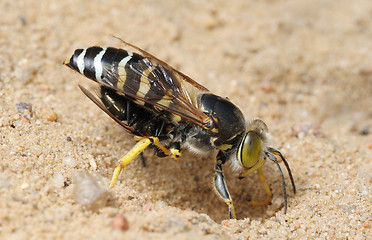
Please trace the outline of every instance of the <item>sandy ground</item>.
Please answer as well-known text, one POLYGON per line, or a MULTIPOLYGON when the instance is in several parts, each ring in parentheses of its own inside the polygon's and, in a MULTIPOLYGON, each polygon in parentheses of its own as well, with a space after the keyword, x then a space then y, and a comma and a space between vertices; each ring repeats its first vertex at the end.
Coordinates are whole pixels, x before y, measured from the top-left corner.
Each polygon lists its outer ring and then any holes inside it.
POLYGON ((284 1, 199 1, 83 1, 19 1, 1 0, 0 5, 0 157, 0 239, 7 239, 310 239, 371 239, 372 123, 372 2, 368 0, 351 1, 346 0, 284 1), (239 181, 236 174, 225 165, 225 174, 237 211, 238 220, 224 221, 228 218, 226 205, 215 196, 211 185, 215 155, 201 157, 185 152, 181 161, 154 157, 151 151, 146 151, 147 167, 143 167, 140 160, 133 161, 120 177, 117 186, 111 190, 107 189, 116 161, 134 145, 132 137, 116 124, 85 97, 78 88, 78 83, 93 88, 91 82, 62 65, 64 59, 71 56, 75 49, 96 45, 122 47, 112 34, 145 49, 185 73, 217 94, 228 97, 239 106, 248 120, 257 117, 262 118, 268 125, 273 136, 270 145, 281 150, 291 166, 298 189, 297 195, 288 187, 288 213, 284 215, 280 176, 274 164, 267 163, 264 169, 274 196, 271 206, 249 206, 249 199, 265 200, 265 193, 255 174, 239 181), (85 203, 84 192, 91 189, 101 191, 101 199, 93 204, 85 203))

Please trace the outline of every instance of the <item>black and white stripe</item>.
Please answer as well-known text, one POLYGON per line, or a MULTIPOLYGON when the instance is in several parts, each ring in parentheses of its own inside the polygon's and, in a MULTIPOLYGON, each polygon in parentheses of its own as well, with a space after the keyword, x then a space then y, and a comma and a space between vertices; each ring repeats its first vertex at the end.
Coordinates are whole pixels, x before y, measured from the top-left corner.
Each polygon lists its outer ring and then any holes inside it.
POLYGON ((95 46, 84 49, 77 49, 71 58, 65 62, 66 65, 78 72, 91 79, 99 82, 108 75, 118 75, 118 65, 122 66, 124 69, 127 62, 132 59, 133 53, 121 49, 111 48, 104 48, 95 46))
MULTIPOLYGON (((121 90, 129 95, 136 95, 140 98, 147 100, 154 103, 158 102, 167 107, 170 101, 163 98, 167 91, 172 91, 173 86, 169 86, 165 92, 164 87, 160 87, 159 82, 166 85, 173 82, 168 79, 175 76, 162 66, 141 55, 121 49, 108 47, 104 48, 98 46, 94 46, 84 49, 77 49, 69 60, 65 61, 65 64, 76 71, 93 80, 98 82, 121 90)), ((138 104, 145 105, 145 102, 131 98, 138 104)))

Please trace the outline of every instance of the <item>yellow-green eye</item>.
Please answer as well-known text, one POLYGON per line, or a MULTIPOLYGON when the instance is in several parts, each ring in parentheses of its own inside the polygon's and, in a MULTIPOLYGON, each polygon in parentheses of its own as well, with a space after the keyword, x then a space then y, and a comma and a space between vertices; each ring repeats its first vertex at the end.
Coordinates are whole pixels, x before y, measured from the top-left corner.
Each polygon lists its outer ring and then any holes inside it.
POLYGON ((238 159, 240 156, 240 160, 245 168, 248 169, 254 167, 260 159, 262 152, 263 142, 259 135, 255 132, 253 131, 249 131, 244 138, 241 145, 240 144, 238 155, 239 153, 238 159))

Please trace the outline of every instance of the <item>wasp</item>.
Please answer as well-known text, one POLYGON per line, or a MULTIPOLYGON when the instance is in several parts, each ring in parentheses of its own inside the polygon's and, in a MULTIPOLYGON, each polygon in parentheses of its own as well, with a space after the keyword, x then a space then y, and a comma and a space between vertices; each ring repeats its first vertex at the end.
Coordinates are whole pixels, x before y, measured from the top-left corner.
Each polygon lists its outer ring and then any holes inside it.
POLYGON ((279 151, 267 145, 269 134, 267 125, 259 119, 246 122, 244 116, 238 107, 229 100, 209 92, 208 89, 149 53, 129 43, 122 41, 124 45, 134 50, 132 51, 119 48, 93 46, 88 48, 75 50, 71 58, 67 59, 64 64, 88 78, 99 84, 99 90, 96 95, 79 85, 82 92, 109 116, 132 134, 137 142, 130 152, 120 159, 112 177, 110 188, 114 187, 120 172, 149 146, 155 146, 159 157, 168 156, 176 160, 181 159, 181 149, 186 148, 201 154, 217 151, 215 166, 214 183, 215 193, 227 204, 230 219, 235 219, 236 215, 232 199, 226 184, 222 167, 227 162, 231 162, 232 166, 240 170, 239 178, 243 178, 256 171, 267 194, 267 200, 263 202, 251 202, 255 205, 262 205, 271 203, 272 194, 269 186, 266 181, 262 167, 268 159, 274 162, 280 172, 284 202, 284 212, 287 212, 287 201, 286 186, 282 170, 276 157, 282 159, 288 172, 294 193, 296 190, 292 174, 288 163, 279 151))

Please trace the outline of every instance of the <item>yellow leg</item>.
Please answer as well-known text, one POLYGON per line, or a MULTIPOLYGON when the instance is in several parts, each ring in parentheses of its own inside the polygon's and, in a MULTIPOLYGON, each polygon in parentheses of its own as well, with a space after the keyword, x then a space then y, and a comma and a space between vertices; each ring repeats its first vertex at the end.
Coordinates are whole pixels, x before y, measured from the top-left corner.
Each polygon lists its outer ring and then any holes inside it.
POLYGON ((239 178, 241 179, 256 171, 257 171, 264 165, 266 160, 264 158, 260 158, 259 160, 252 168, 248 169, 240 174, 239 178))
POLYGON ((229 212, 229 218, 232 219, 236 219, 236 215, 232 199, 230 195, 225 181, 224 176, 222 169, 223 160, 217 160, 217 162, 215 170, 214 184, 214 188, 218 196, 227 204, 229 212))
MULTIPOLYGON (((170 156, 175 160, 179 160, 181 158, 181 154, 179 150, 175 149, 169 149, 162 145, 157 137, 148 137, 149 140, 150 138, 151 144, 152 144, 159 148, 165 155, 170 156)), ((140 141, 145 138, 143 137, 136 136, 133 138, 137 141, 140 141)), ((136 157, 138 155, 137 153, 136 157)), ((133 151, 134 147, 132 150, 133 151)))
POLYGON ((230 219, 236 219, 235 208, 234 208, 232 200, 230 198, 230 201, 226 202, 224 202, 228 205, 229 211, 229 215, 230 219))
POLYGON ((135 136, 135 138, 134 139, 138 141, 136 145, 134 146, 130 152, 126 154, 123 158, 119 160, 119 163, 115 169, 114 172, 110 185, 110 189, 114 187, 118 177, 123 168, 125 167, 133 160, 150 145, 152 144, 156 146, 161 150, 167 155, 169 155, 176 160, 178 160, 181 156, 179 151, 175 152, 170 150, 165 147, 159 142, 159 138, 155 137, 143 137, 135 136))
POLYGON ((251 205, 262 206, 270 204, 272 199, 272 194, 269 186, 266 181, 262 168, 259 168, 257 171, 257 173, 259 177, 260 182, 262 183, 267 194, 267 200, 265 201, 253 201, 255 200, 250 201, 250 203, 251 205))
POLYGON ((182 156, 180 151, 177 149, 171 148, 170 150, 170 154, 173 159, 175 160, 179 160, 181 157, 182 156))
POLYGON ((150 138, 142 138, 132 149, 129 153, 126 154, 123 158, 119 160, 119 163, 115 169, 114 172, 110 185, 110 189, 114 187, 118 177, 123 168, 126 166, 140 154, 145 149, 155 140, 159 141, 158 138, 152 139, 150 141, 150 138))

